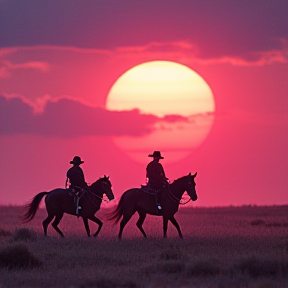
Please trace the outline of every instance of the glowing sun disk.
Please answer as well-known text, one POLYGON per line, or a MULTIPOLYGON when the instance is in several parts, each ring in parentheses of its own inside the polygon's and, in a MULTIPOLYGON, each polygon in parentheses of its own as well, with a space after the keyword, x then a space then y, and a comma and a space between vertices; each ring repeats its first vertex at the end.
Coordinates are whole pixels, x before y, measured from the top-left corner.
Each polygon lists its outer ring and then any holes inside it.
POLYGON ((106 104, 107 109, 112 110, 126 110, 139 109, 142 113, 149 114, 153 114, 160 117, 173 114, 180 115, 186 117, 193 115, 188 123, 171 123, 163 122, 155 124, 154 132, 144 137, 115 137, 114 142, 131 157, 138 161, 146 161, 145 154, 153 152, 152 150, 161 150, 169 156, 170 152, 170 160, 176 161, 186 156, 203 142, 207 136, 213 123, 215 106, 213 94, 209 86, 202 77, 188 67, 174 62, 166 61, 152 61, 134 67, 126 72, 120 77, 116 81, 109 92, 106 104))

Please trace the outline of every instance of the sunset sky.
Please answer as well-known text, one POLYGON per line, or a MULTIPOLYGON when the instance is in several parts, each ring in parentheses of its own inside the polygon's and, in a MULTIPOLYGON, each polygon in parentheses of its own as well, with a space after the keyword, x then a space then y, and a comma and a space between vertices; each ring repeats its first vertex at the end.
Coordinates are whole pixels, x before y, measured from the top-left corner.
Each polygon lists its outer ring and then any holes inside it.
POLYGON ((0 173, 1 177, 0 204, 24 204, 39 192, 64 187, 69 163, 75 155, 79 155, 85 162, 82 166, 87 182, 92 183, 105 174, 110 176, 116 198, 129 188, 138 187, 145 182, 145 169, 151 158, 146 157, 155 150, 160 150, 165 159, 161 161, 171 182, 175 179, 188 174, 198 172, 196 179, 198 200, 190 206, 261 205, 288 204, 288 1, 278 0, 206 0, 202 1, 186 0, 96 0, 92 1, 74 0, 49 1, 29 0, 0 0, 0 173), (162 64, 173 62, 184 68, 166 76, 167 68, 154 72, 150 69, 144 76, 134 67, 152 61, 162 64), (199 100, 196 92, 190 96, 190 87, 205 91, 199 100), (132 76, 126 72, 137 71, 132 76))

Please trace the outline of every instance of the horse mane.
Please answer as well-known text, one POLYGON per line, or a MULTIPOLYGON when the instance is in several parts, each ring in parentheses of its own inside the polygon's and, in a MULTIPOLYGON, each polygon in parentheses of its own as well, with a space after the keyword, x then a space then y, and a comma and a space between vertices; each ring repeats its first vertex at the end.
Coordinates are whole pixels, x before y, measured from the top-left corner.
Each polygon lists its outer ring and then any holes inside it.
POLYGON ((181 181, 188 176, 186 175, 184 176, 183 176, 177 179, 173 180, 172 184, 171 182, 170 185, 175 184, 176 184, 181 181))
POLYGON ((110 181, 109 178, 110 177, 105 175, 102 177, 98 177, 100 178, 95 181, 95 182, 90 185, 90 187, 94 186, 93 187, 97 185, 97 187, 100 183, 105 182, 108 180, 110 181))

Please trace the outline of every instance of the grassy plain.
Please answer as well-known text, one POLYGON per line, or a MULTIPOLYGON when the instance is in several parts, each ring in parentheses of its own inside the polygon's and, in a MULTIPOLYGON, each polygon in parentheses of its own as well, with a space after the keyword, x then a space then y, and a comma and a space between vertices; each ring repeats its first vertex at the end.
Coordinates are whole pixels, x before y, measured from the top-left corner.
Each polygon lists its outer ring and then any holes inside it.
MULTIPOLYGON (((122 241, 117 240, 118 227, 105 220, 105 214, 110 210, 104 209, 95 214, 105 222, 98 238, 86 236, 81 218, 65 215, 59 226, 67 238, 61 239, 50 225, 48 229, 48 237, 44 238, 41 223, 46 216, 46 211, 40 208, 34 220, 26 224, 20 224, 21 207, 3 206, 0 209, 0 287, 90 287, 109 288, 120 287, 124 288, 197 287, 226 288, 234 287, 269 288, 275 287, 284 288, 288 287, 288 206, 279 206, 259 207, 255 206, 208 208, 193 208, 181 207, 176 217, 182 229, 184 240, 179 239, 175 228, 169 222, 168 239, 162 239, 162 222, 160 217, 148 216, 143 226, 149 239, 143 239, 135 224, 137 220, 136 214, 125 228, 122 241)), ((96 231, 96 224, 90 223, 91 232, 96 231)))

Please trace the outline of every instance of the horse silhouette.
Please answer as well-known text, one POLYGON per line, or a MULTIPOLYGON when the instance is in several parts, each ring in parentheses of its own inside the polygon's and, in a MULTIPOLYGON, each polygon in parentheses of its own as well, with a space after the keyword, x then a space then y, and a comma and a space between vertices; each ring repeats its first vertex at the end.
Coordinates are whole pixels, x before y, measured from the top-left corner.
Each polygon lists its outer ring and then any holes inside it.
MULTIPOLYGON (((48 215, 46 219, 42 223, 44 231, 44 235, 47 236, 47 229, 50 222, 55 218, 51 226, 64 238, 63 232, 57 227, 65 213, 77 216, 76 215, 76 209, 74 199, 70 194, 68 189, 57 188, 49 192, 41 192, 34 197, 31 202, 26 205, 27 212, 23 216, 23 222, 25 223, 31 221, 34 217, 37 211, 42 198, 46 195, 45 204, 48 215)), ((103 199, 103 194, 106 194, 109 200, 114 199, 111 183, 108 176, 104 176, 89 186, 89 188, 84 193, 80 200, 81 208, 80 218, 81 216, 88 236, 90 236, 90 230, 88 222, 88 219, 98 224, 98 228, 94 235, 97 236, 101 230, 103 222, 94 215, 100 208, 101 203, 103 199)))
POLYGON ((124 228, 135 212, 138 212, 139 218, 136 225, 146 239, 147 236, 142 226, 147 214, 163 217, 163 225, 164 239, 167 235, 168 219, 176 228, 181 239, 183 236, 179 225, 174 216, 178 210, 181 198, 185 190, 194 202, 198 199, 195 188, 195 179, 197 172, 192 176, 190 172, 187 176, 184 176, 176 180, 171 184, 169 184, 169 188, 167 189, 167 193, 163 193, 161 206, 162 206, 161 214, 160 216, 155 201, 155 195, 143 192, 140 188, 132 188, 123 193, 117 206, 112 213, 109 214, 108 219, 110 220, 114 220, 115 224, 119 222, 122 216, 120 224, 120 230, 118 236, 119 239, 121 239, 124 228))

